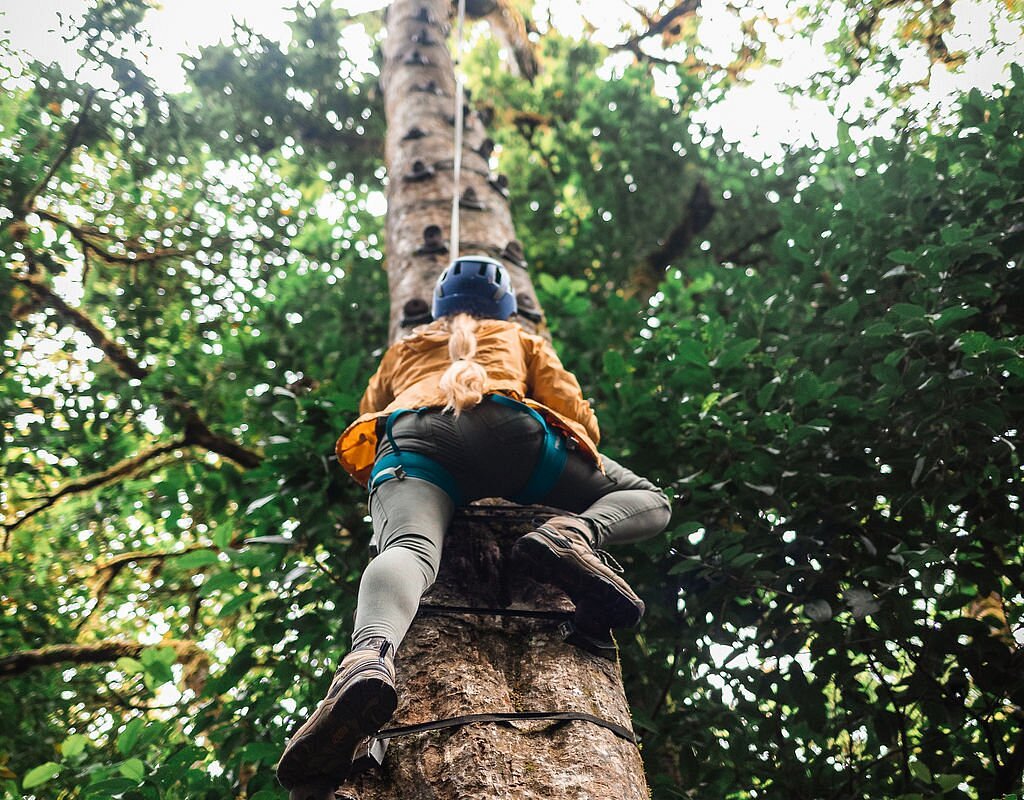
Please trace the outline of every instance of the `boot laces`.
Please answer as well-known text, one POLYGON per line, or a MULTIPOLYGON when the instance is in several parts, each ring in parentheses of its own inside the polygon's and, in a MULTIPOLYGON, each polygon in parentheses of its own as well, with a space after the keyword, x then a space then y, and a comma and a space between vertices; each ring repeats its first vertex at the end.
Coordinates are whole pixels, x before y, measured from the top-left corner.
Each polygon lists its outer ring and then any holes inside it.
POLYGON ((614 572, 621 574, 625 571, 623 566, 609 553, 592 545, 592 549, 602 563, 614 572))
MULTIPOLYGON (((565 527, 581 538, 604 565, 614 572, 620 574, 625 572, 624 567, 608 552, 597 547, 591 536, 584 531, 575 526, 566 525, 565 527)), ((571 547, 573 543, 559 528, 549 522, 538 529, 545 531, 549 537, 557 541, 564 547, 571 547)))
MULTIPOLYGON (((393 643, 385 637, 373 637, 357 647, 350 651, 349 655, 359 650, 376 650, 379 662, 384 663, 389 654, 393 656, 395 648, 393 643), (379 638, 380 642, 379 645, 375 640, 379 638)), ((346 668, 344 662, 336 669, 335 677, 339 676, 346 668)))

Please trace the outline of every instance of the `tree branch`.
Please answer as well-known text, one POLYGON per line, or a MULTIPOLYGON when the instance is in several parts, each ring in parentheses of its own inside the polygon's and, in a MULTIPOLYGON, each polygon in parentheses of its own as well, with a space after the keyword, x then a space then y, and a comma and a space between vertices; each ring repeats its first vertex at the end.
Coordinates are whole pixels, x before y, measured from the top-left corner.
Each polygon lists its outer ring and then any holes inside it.
POLYGON ((71 306, 40 279, 32 277, 15 275, 13 279, 26 286, 41 300, 48 304, 63 318, 72 325, 86 334, 90 341, 108 357, 122 376, 131 379, 143 380, 150 374, 150 370, 140 364, 118 343, 111 338, 95 323, 80 310, 71 306))
POLYGON ((621 46, 631 50, 638 47, 641 41, 659 35, 674 33, 671 29, 676 22, 687 16, 694 15, 699 8, 702 0, 683 0, 681 2, 657 19, 652 21, 647 17, 649 26, 646 31, 634 35, 621 46))
POLYGON ((111 558, 104 562, 95 566, 96 573, 110 570, 119 571, 129 563, 150 560, 159 560, 182 555, 199 550, 209 550, 216 549, 214 545, 195 544, 173 552, 163 551, 136 551, 123 553, 111 558))
POLYGON ((683 647, 681 644, 677 644, 672 654, 669 674, 656 702, 649 715, 650 719, 655 719, 661 712, 665 705, 671 690, 678 676, 678 662, 681 655, 683 647))
POLYGON ((88 113, 90 104, 97 90, 92 88, 88 93, 81 107, 81 111, 75 125, 68 137, 61 152, 51 165, 41 180, 29 193, 25 198, 22 205, 23 210, 26 214, 31 210, 35 200, 40 193, 44 191, 56 173, 73 151, 88 113))
MULTIPOLYGON (((47 210, 35 208, 31 212, 52 223, 64 227, 82 247, 85 254, 91 252, 108 263, 131 265, 156 261, 162 258, 194 256, 200 250, 197 248, 189 249, 167 248, 155 249, 151 251, 141 251, 129 246, 129 242, 75 224, 55 213, 47 210), (127 253, 122 255, 111 252, 97 242, 104 239, 114 242, 125 248, 127 253)), ((232 237, 219 237, 212 240, 211 247, 234 243, 232 237)), ((265 243, 266 239, 259 242, 265 243)), ((209 247, 201 249, 209 250, 209 247)))
POLYGON ((213 432, 192 406, 175 394, 175 405, 185 419, 185 440, 187 444, 195 445, 225 457, 247 469, 257 468, 263 461, 262 455, 243 446, 228 437, 213 432))
POLYGON ((466 7, 467 14, 473 18, 486 18, 490 25, 497 39, 511 51, 521 76, 532 83, 538 72, 538 64, 533 43, 529 40, 526 22, 521 13, 507 0, 470 0, 466 7))
POLYGON ((123 460, 106 470, 69 481, 58 488, 53 494, 40 498, 31 498, 42 502, 21 515, 3 523, 5 530, 5 548, 9 534, 33 517, 56 504, 59 500, 69 495, 89 491, 129 475, 148 462, 168 452, 185 446, 187 442, 183 439, 150 448, 123 460))
POLYGON ((756 235, 744 244, 734 249, 717 260, 723 263, 730 262, 734 262, 748 250, 756 244, 762 243, 772 238, 781 228, 781 224, 775 224, 756 235))
POLYGON ((1013 792, 1019 790, 1024 774, 1024 729, 1019 729, 1017 738, 1004 763, 996 766, 996 780, 995 793, 1006 797, 1013 792))
MULTIPOLYGON (((152 371, 138 362, 120 345, 79 309, 72 307, 40 279, 30 276, 13 276, 15 280, 30 288, 36 296, 50 305, 60 316, 87 335, 94 345, 108 357, 121 375, 130 379, 144 380, 152 371)), ((164 390, 163 397, 184 419, 185 435, 182 445, 196 445, 228 458, 246 468, 253 468, 262 463, 262 456, 246 448, 229 438, 213 432, 190 403, 173 390, 164 390)))
POLYGON ((714 217, 715 208, 712 202, 710 189, 704 180, 700 179, 695 187, 687 204, 685 216, 668 234, 659 248, 647 256, 647 262, 651 270, 659 275, 678 257, 687 251, 695 237, 704 230, 714 217))
MULTIPOLYGON (((34 668, 64 663, 83 664, 111 662, 123 657, 136 658, 149 646, 121 639, 110 639, 91 645, 71 644, 53 645, 41 648, 16 652, 0 658, 0 678, 8 678, 20 675, 34 668)), ((200 658, 205 659, 206 655, 194 642, 175 640, 162 642, 159 646, 167 646, 175 648, 178 662, 187 662, 200 658)))
POLYGON ((643 265, 633 274, 633 287, 646 294, 651 294, 663 278, 665 269, 688 250, 696 236, 704 230, 714 217, 715 208, 711 201, 711 192, 706 182, 701 178, 695 187, 687 204, 683 218, 668 234, 662 241, 659 247, 645 258, 643 265))

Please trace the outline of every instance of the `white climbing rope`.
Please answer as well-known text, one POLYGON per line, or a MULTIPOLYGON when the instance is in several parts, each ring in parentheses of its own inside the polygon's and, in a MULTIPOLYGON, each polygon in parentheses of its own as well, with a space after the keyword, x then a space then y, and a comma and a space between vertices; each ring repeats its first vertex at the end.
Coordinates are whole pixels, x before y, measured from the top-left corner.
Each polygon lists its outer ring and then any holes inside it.
POLYGON ((454 146, 453 169, 453 191, 450 236, 450 245, 453 259, 458 258, 460 253, 460 179, 462 156, 464 119, 463 114, 463 81, 460 69, 464 19, 465 15, 465 0, 459 0, 453 64, 456 81, 454 104, 454 146))

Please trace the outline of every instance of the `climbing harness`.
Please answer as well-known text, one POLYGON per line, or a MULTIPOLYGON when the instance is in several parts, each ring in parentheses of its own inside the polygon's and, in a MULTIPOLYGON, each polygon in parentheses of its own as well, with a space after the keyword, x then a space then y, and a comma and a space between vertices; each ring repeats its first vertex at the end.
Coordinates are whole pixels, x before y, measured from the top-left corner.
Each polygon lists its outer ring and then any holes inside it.
POLYGON ((462 159, 464 116, 464 91, 463 80, 459 69, 460 65, 465 14, 465 0, 459 0, 453 63, 453 70, 456 80, 456 90, 454 94, 454 143, 453 166, 453 191, 450 236, 450 247, 453 259, 457 259, 460 252, 459 210, 460 204, 460 178, 462 159))
MULTIPOLYGON (((464 495, 453 475, 442 465, 431 457, 399 448, 393 434, 394 423, 408 413, 422 414, 428 411, 429 406, 417 409, 397 409, 388 416, 385 425, 385 435, 393 451, 377 459, 372 469, 369 484, 370 492, 388 480, 412 477, 427 481, 439 487, 448 494, 456 508, 465 505, 464 495)), ((566 442, 562 434, 552 428, 544 417, 526 404, 500 394, 490 394, 487 399, 531 415, 544 429, 544 440, 538 460, 525 487, 516 495, 509 498, 515 502, 528 505, 540 502, 551 492, 561 475, 568 457, 566 442)))
POLYGON ((545 432, 544 441, 539 459, 530 478, 522 491, 510 499, 525 506, 540 502, 551 492, 561 475, 568 456, 565 438, 550 426, 546 419, 534 409, 525 404, 503 395, 495 394, 489 396, 493 401, 505 406, 523 411, 540 423, 545 432))
POLYGON ((433 458, 422 454, 400 449, 393 435, 393 426, 398 419, 408 413, 422 414, 427 411, 428 407, 416 409, 397 409, 388 416, 385 426, 385 434, 393 452, 377 459, 372 469, 369 484, 369 489, 371 493, 381 484, 389 480, 410 477, 421 479, 436 485, 448 494, 456 508, 464 505, 464 498, 456 480, 446 468, 433 458))

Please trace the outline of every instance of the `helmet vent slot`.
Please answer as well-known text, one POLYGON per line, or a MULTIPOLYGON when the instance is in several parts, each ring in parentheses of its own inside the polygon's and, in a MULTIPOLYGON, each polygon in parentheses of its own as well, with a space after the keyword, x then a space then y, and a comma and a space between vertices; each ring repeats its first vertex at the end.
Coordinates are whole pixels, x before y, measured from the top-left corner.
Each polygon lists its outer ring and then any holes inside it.
POLYGON ((480 262, 479 266, 479 270, 478 274, 481 276, 486 276, 488 264, 484 262, 480 262))

